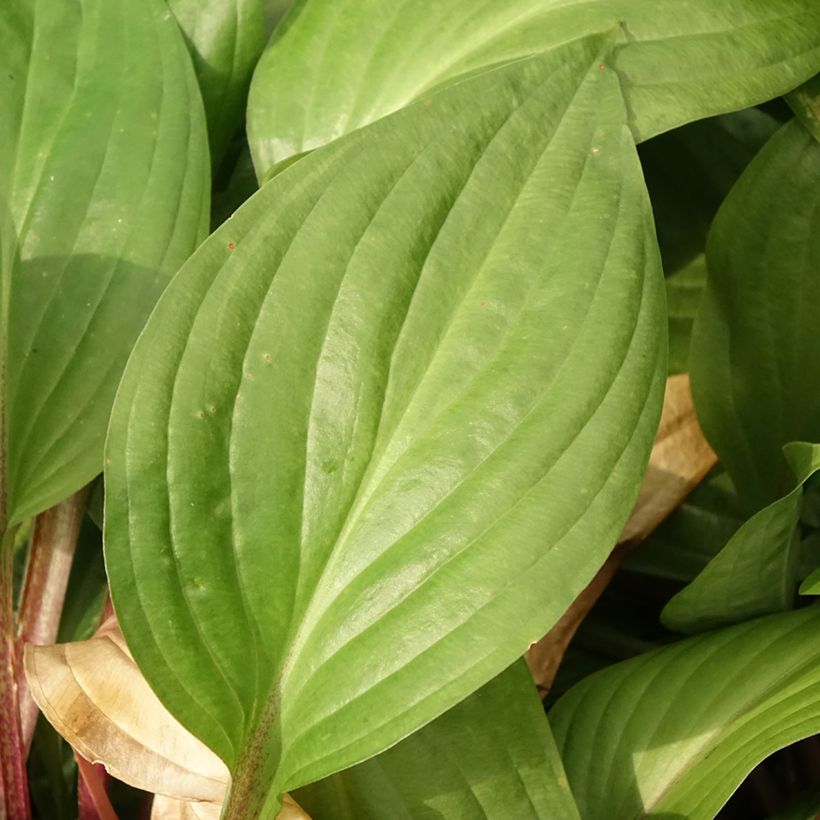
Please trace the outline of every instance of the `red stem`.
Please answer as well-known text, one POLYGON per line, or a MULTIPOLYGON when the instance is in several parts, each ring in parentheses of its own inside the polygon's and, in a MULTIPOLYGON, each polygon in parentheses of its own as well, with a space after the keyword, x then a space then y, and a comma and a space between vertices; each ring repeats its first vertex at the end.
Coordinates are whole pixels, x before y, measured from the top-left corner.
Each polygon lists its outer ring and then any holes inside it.
POLYGON ((79 769, 78 786, 78 800, 79 820, 118 820, 107 793, 109 776, 102 765, 90 763, 75 750, 74 755, 79 769))
POLYGON ((5 810, 0 815, 10 820, 26 820, 31 817, 26 768, 26 749, 23 739, 18 706, 17 680, 15 670, 16 661, 13 580, 14 534, 7 530, 4 534, 0 546, 0 635, 0 776, 3 788, 3 802, 0 806, 5 810))
POLYGON ((56 642, 68 582, 84 511, 87 492, 84 488, 36 517, 28 554, 18 615, 16 669, 19 705, 23 741, 26 751, 30 746, 39 711, 31 696, 25 681, 22 657, 24 644, 48 645, 56 642))

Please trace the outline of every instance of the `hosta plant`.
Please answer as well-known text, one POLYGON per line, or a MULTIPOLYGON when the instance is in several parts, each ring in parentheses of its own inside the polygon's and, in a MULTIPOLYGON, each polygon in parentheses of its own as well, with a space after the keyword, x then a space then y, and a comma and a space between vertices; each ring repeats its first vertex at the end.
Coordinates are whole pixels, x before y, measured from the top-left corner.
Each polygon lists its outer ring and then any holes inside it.
POLYGON ((820 406, 820 216, 820 10, 812 0, 514 0, 492 3, 361 0, 167 0, 7 0, 0 12, 3 116, 0 120, 0 396, 0 767, 5 818, 68 817, 556 818, 711 817, 717 816, 814 815, 820 756, 820 658, 818 654, 820 406))

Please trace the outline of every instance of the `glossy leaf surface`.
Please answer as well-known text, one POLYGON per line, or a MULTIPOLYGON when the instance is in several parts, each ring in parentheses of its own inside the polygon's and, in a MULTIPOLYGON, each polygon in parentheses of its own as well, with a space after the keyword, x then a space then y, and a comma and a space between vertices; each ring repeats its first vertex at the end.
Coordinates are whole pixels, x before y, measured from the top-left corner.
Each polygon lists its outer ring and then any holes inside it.
POLYGON ((550 711, 550 721, 582 817, 591 820, 629 819, 650 816, 711 820, 750 770, 773 751, 820 731, 820 607, 813 606, 797 612, 774 615, 687 640, 605 669, 576 685, 550 711))
POLYGON ((694 328, 690 362, 693 394, 703 430, 731 477, 747 509, 755 512, 783 495, 792 481, 781 448, 790 441, 820 441, 820 323, 820 290, 817 286, 820 260, 820 146, 796 119, 780 129, 745 171, 718 214, 707 244, 708 284, 694 328))
POLYGON ((6 199, 17 237, 17 257, 4 271, 6 359, 4 393, 7 452, 5 477, 10 520, 18 521, 63 499, 102 470, 103 441, 113 396, 129 350, 166 281, 198 243, 207 227, 209 173, 205 129, 198 89, 179 30, 161 0, 134 3, 123 0, 66 0, 57 4, 34 0, 9 0, 0 9, 2 116, 0 120, 0 190, 6 199))
POLYGON ((245 103, 251 76, 265 43, 265 23, 261 0, 169 0, 168 4, 182 29, 191 52, 206 111, 213 165, 217 165, 223 156, 231 138, 244 124, 245 103))
POLYGON ((634 501, 658 421, 666 367, 662 280, 648 202, 616 75, 607 68, 598 37, 466 81, 297 162, 262 188, 200 248, 168 288, 141 339, 122 384, 109 433, 106 522, 107 567, 121 626, 142 670, 174 715, 227 761, 235 779, 228 815, 328 774, 375 754, 441 713, 505 668, 553 624, 604 561, 634 501))
POLYGON ((429 3, 412 0, 322 0, 298 3, 281 26, 255 72, 249 104, 249 132, 257 172, 260 177, 277 161, 323 144, 402 107, 434 87, 468 73, 544 51, 592 33, 621 29, 623 41, 614 57, 628 103, 630 126, 639 141, 695 119, 745 107, 787 92, 820 70, 820 10, 812 0, 723 0, 694 0, 683 5, 677 0, 514 0, 476 3, 471 0, 429 3))
POLYGON ((372 759, 298 791, 294 797, 314 820, 434 820, 442 817, 481 820, 560 818, 567 820, 579 817, 542 707, 526 665, 521 660, 470 697, 393 748, 372 759))

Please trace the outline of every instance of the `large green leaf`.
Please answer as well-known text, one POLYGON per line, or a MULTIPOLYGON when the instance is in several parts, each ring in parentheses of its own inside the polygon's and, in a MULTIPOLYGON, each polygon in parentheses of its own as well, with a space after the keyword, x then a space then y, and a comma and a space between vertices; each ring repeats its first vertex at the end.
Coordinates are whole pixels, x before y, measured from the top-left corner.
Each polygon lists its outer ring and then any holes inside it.
POLYGON ((113 396, 129 350, 168 278, 197 245, 207 227, 209 174, 205 129, 199 94, 184 43, 163 2, 120 0, 7 0, 0 10, 0 80, 3 114, 0 118, 0 191, 7 201, 17 238, 17 257, 3 269, 4 392, 6 492, 11 523, 46 508, 74 491, 101 471, 104 434, 113 396))
POLYGON ((320 145, 402 107, 432 88, 469 72, 547 50, 594 32, 620 28, 624 40, 614 57, 628 103, 630 125, 639 141, 695 119, 745 107, 788 91, 820 70, 820 10, 814 0, 691 0, 683 5, 679 0, 508 0, 504 2, 387 0, 302 0, 283 22, 255 72, 250 98, 248 126, 256 169, 260 177, 277 161, 320 145))
POLYGON ((586 820, 628 820, 647 816, 711 820, 749 771, 772 752, 820 731, 820 607, 813 606, 797 612, 774 615, 687 640, 606 669, 582 681, 558 702, 549 715, 553 730, 582 817, 586 820))
POLYGON ((796 486, 784 496, 761 510, 744 523, 731 539, 691 583, 670 600, 662 614, 662 620, 669 628, 688 633, 702 631, 757 616, 793 608, 798 578, 800 551, 800 531, 798 526, 804 484, 820 467, 820 446, 793 442, 785 450, 794 473, 796 486))
POLYGON ((184 33, 191 51, 206 110, 213 165, 218 165, 233 135, 243 127, 246 97, 252 73, 265 45, 265 21, 261 0, 167 0, 184 33))
POLYGON ((690 361, 693 394, 702 427, 750 511, 757 511, 778 498, 790 487, 791 477, 780 448, 790 441, 820 441, 820 322, 820 290, 817 286, 820 260, 820 145, 795 119, 777 132, 746 170, 718 214, 707 244, 708 283, 694 327, 690 361))
POLYGON ((579 816, 540 701, 526 664, 521 660, 451 710, 381 755, 298 791, 294 797, 314 820, 434 820, 445 817, 467 820, 538 820, 571 820, 579 816))
POLYGON ((377 753, 441 713, 506 667, 554 623, 605 560, 633 503, 659 415, 666 365, 663 283, 648 202, 616 75, 607 68, 602 38, 591 38, 471 79, 301 159, 270 181, 209 239, 175 277, 137 345, 118 394, 107 444, 106 564, 122 629, 144 673, 171 711, 225 760, 234 774, 229 816, 304 784, 377 753))

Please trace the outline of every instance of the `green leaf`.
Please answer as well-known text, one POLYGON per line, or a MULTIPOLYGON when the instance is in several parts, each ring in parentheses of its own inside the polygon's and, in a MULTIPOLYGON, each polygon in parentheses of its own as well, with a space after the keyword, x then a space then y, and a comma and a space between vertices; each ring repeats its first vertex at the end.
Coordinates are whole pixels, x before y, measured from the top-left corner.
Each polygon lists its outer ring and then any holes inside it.
POLYGON ((71 748, 42 715, 36 725, 27 764, 32 801, 39 816, 51 820, 74 820, 77 816, 77 767, 71 748))
POLYGON ((555 818, 570 820, 579 816, 540 701, 526 664, 521 660, 457 706, 389 750, 357 766, 302 789, 293 796, 314 820, 433 820, 444 817, 483 820, 555 818))
POLYGON ((816 287, 820 260, 820 146, 796 120, 779 130, 742 175, 716 218, 707 246, 708 283, 694 327, 690 363, 693 395, 703 431, 731 477, 747 509, 753 513, 780 497, 792 483, 781 449, 789 441, 820 441, 820 357, 816 354, 820 340, 820 288, 816 287))
POLYGON ((647 141, 640 146, 639 153, 652 204, 664 268, 668 277, 693 262, 704 252, 707 234, 715 214, 741 173, 779 126, 776 119, 757 109, 753 108, 692 123, 647 141))
POLYGON ((212 160, 214 167, 219 165, 234 134, 243 127, 246 99, 252 73, 265 45, 265 21, 261 0, 168 0, 168 4, 182 29, 191 52, 206 111, 212 160))
POLYGON ((286 157, 319 146, 402 107, 427 91, 468 73, 551 49, 591 33, 620 28, 624 40, 614 57, 628 104, 630 126, 639 141, 693 120, 749 106, 787 92, 820 70, 820 10, 814 0, 722 0, 691 0, 685 4, 672 0, 519 0, 476 4, 473 0, 425 3, 385 0, 340 0, 298 3, 275 34, 254 75, 249 103, 248 127, 256 171, 261 179, 268 168, 286 157))
POLYGON ((802 555, 803 559, 809 566, 810 570, 800 586, 798 591, 802 595, 820 595, 820 566, 818 560, 820 556, 820 531, 816 531, 803 540, 802 546, 802 555))
POLYGON ((227 817, 241 805, 274 810, 279 794, 372 756, 436 717, 508 666, 556 621, 605 560, 634 501, 659 417, 666 365, 663 283, 647 197, 615 73, 604 69, 603 38, 589 38, 466 81, 298 161, 269 181, 195 253, 166 291, 138 344, 119 391, 107 444, 105 543, 112 594, 129 645, 150 683, 176 717, 227 761, 234 783, 227 817))
POLYGON ((726 545, 691 583, 671 599, 660 617, 667 627, 690 634, 765 614, 793 608, 799 567, 800 532, 798 525, 804 484, 820 467, 820 446, 794 442, 786 447, 786 454, 795 474, 796 484, 793 490, 746 521, 726 545))
POLYGON ((556 741, 582 817, 586 820, 627 820, 649 816, 711 820, 749 771, 772 752, 820 731, 820 607, 812 606, 800 611, 771 616, 684 641, 603 670, 582 681, 558 702, 549 715, 556 741))
POLYGON ((237 157, 236 163, 218 188, 215 183, 212 199, 211 216, 212 229, 216 229, 220 225, 238 209, 259 187, 253 168, 246 142, 237 157))
POLYGON ((745 520, 744 511, 728 475, 721 468, 715 468, 690 494, 685 500, 658 528, 646 541, 638 545, 634 552, 628 554, 623 564, 626 569, 658 577, 687 582, 691 581, 726 544, 745 520))
POLYGON ((293 4, 295 0, 262 0, 262 4, 265 23, 265 30, 268 37, 273 32, 286 15, 293 4))
POLYGON ((688 372, 689 351, 694 320, 706 284, 707 274, 705 256, 701 253, 690 264, 666 279, 669 333, 669 375, 688 372))
POLYGON ((86 515, 81 528, 69 578, 64 607, 61 618, 57 642, 64 643, 89 639, 99 626, 107 590, 107 582, 104 568, 101 533, 90 517, 86 515))
POLYGON ((201 239, 207 226, 209 177, 206 138, 199 94, 182 37, 161 0, 66 0, 58 3, 10 0, 0 9, 0 86, 5 110, 0 121, 0 189, 7 201, 17 238, 16 258, 6 229, 3 236, 4 385, 6 490, 11 524, 62 500, 101 471, 104 434, 114 392, 132 344, 166 281, 201 239))
POLYGON ((786 96, 786 101, 809 132, 814 136, 815 140, 820 141, 820 73, 786 96))

